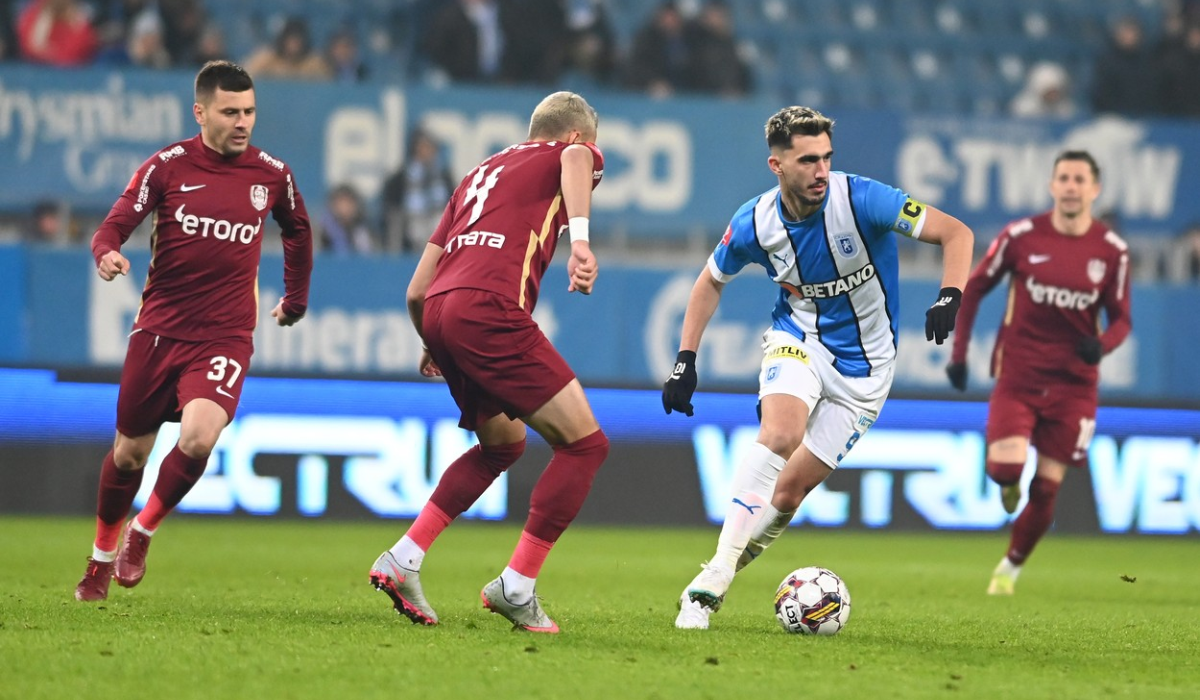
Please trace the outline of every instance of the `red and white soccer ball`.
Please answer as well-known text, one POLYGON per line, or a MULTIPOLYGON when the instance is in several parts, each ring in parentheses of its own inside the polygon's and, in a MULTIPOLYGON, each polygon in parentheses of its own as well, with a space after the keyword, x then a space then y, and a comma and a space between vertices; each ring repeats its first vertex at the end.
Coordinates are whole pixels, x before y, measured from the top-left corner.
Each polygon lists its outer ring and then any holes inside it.
POLYGON ((774 599, 776 616, 782 627, 789 633, 816 635, 832 635, 840 631, 848 622, 851 609, 851 599, 844 582, 832 571, 818 567, 804 567, 791 572, 779 586, 774 599))

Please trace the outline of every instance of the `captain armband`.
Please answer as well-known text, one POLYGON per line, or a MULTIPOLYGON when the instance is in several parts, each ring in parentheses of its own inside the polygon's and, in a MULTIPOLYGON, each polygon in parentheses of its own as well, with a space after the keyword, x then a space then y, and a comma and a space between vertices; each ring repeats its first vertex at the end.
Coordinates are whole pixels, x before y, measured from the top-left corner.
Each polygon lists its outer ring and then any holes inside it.
POLYGON ((910 197, 904 203, 904 204, 892 227, 892 231, 915 239, 920 237, 928 206, 910 197))

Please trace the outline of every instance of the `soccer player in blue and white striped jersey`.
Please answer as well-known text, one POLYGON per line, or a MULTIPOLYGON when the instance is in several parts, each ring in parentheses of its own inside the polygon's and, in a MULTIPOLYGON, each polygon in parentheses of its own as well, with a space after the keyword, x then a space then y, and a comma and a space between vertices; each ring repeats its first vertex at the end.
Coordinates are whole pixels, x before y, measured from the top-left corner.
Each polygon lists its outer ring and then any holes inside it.
POLYGON ((693 287, 684 319, 679 356, 663 391, 664 410, 693 414, 691 399, 696 386, 696 354, 704 330, 719 304, 724 285, 750 263, 759 264, 780 288, 763 344, 764 356, 759 381, 761 425, 757 441, 741 461, 715 555, 682 593, 677 627, 706 629, 709 615, 719 608, 736 572, 760 553, 785 530, 806 494, 827 478, 876 420, 891 387, 897 346, 899 299, 896 233, 943 247, 942 291, 926 315, 926 338, 942 345, 952 328, 971 263, 974 235, 964 223, 887 185, 864 177, 831 170, 833 120, 808 107, 788 107, 771 116, 766 125, 770 167, 779 184, 741 206, 693 287))

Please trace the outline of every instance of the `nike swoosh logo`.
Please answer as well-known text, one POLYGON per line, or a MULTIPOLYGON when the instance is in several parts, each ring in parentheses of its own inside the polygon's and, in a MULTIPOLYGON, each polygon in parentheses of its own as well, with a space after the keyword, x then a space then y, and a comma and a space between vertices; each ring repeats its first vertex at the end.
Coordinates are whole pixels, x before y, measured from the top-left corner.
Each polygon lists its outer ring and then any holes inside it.
POLYGON ((195 190, 206 187, 206 184, 195 185, 191 185, 181 184, 179 188, 181 192, 187 192, 195 190))
POLYGON ((1035 254, 1029 256, 1028 260, 1030 264, 1040 264, 1049 261, 1052 257, 1049 255, 1039 255, 1035 254))
POLYGON ((237 398, 228 392, 223 388, 218 386, 216 389, 217 393, 232 399, 237 398))

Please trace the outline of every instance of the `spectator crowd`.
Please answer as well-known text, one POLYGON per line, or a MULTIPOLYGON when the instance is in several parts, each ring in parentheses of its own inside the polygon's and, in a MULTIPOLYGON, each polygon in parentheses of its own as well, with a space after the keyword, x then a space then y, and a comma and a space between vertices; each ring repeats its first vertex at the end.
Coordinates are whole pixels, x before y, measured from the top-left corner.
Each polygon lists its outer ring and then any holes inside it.
MULTIPOLYGON (((288 14, 300 7, 270 2, 264 9, 217 0, 0 0, 0 60, 68 67, 93 65, 192 69, 215 57, 240 61, 258 78, 356 82, 374 78, 447 83, 550 86, 580 83, 637 91, 661 98, 690 93, 734 97, 768 93, 779 87, 755 78, 765 59, 756 35, 743 34, 734 19, 761 5, 765 24, 789 5, 783 0, 667 0, 640 10, 640 25, 626 21, 630 8, 611 0, 372 0, 375 15, 349 4, 330 3, 319 13, 288 14), (387 21, 379 21, 378 8, 385 6, 387 21)), ((1086 47, 1093 59, 1085 72, 1046 56, 1025 56, 1008 109, 1013 116, 1068 117, 1088 112, 1200 118, 1200 0, 1162 0, 1157 26, 1145 27, 1148 15, 1127 14, 1111 17, 1109 37, 1086 47)), ((815 81, 827 65, 799 65, 801 84, 807 71, 815 81)), ((804 56, 803 39, 797 39, 794 54, 804 56)), ((813 30, 812 20, 800 27, 813 30)))
MULTIPOLYGON (((637 5, 638 21, 629 22, 630 3, 619 0, 370 0, 365 3, 233 3, 226 0, 0 0, 0 64, 24 63, 66 68, 86 66, 190 70, 218 57, 241 62, 255 78, 355 83, 363 81, 415 81, 435 85, 453 84, 587 88, 593 86, 638 92, 659 100, 689 94, 735 99, 750 96, 776 97, 777 86, 762 78, 766 49, 755 29, 738 26, 753 19, 783 24, 789 9, 802 6, 785 0, 671 0, 637 5)), ((1130 13, 1111 16, 1107 34, 1088 47, 1086 70, 1057 56, 1024 55, 1006 102, 1010 117, 1069 118, 1103 113, 1200 119, 1200 0, 1161 0, 1161 14, 1130 13)), ((460 174, 449 172, 439 144, 420 128, 409 135, 406 162, 384 182, 377 210, 347 183, 331 188, 315 225, 322 248, 337 254, 418 251, 433 227, 460 174)), ((78 228, 69 206, 39 201, 28 216, 25 239, 48 244, 73 236, 78 228)), ((1180 254, 1167 276, 1200 278, 1200 238, 1192 227, 1177 239, 1180 254)), ((807 59, 790 69, 815 80, 831 67, 807 59)), ((853 19, 875 27, 882 19, 855 14, 853 19)), ((797 39, 796 56, 833 55, 812 53, 797 39)), ((800 29, 820 32, 823 26, 808 24, 800 29)))

